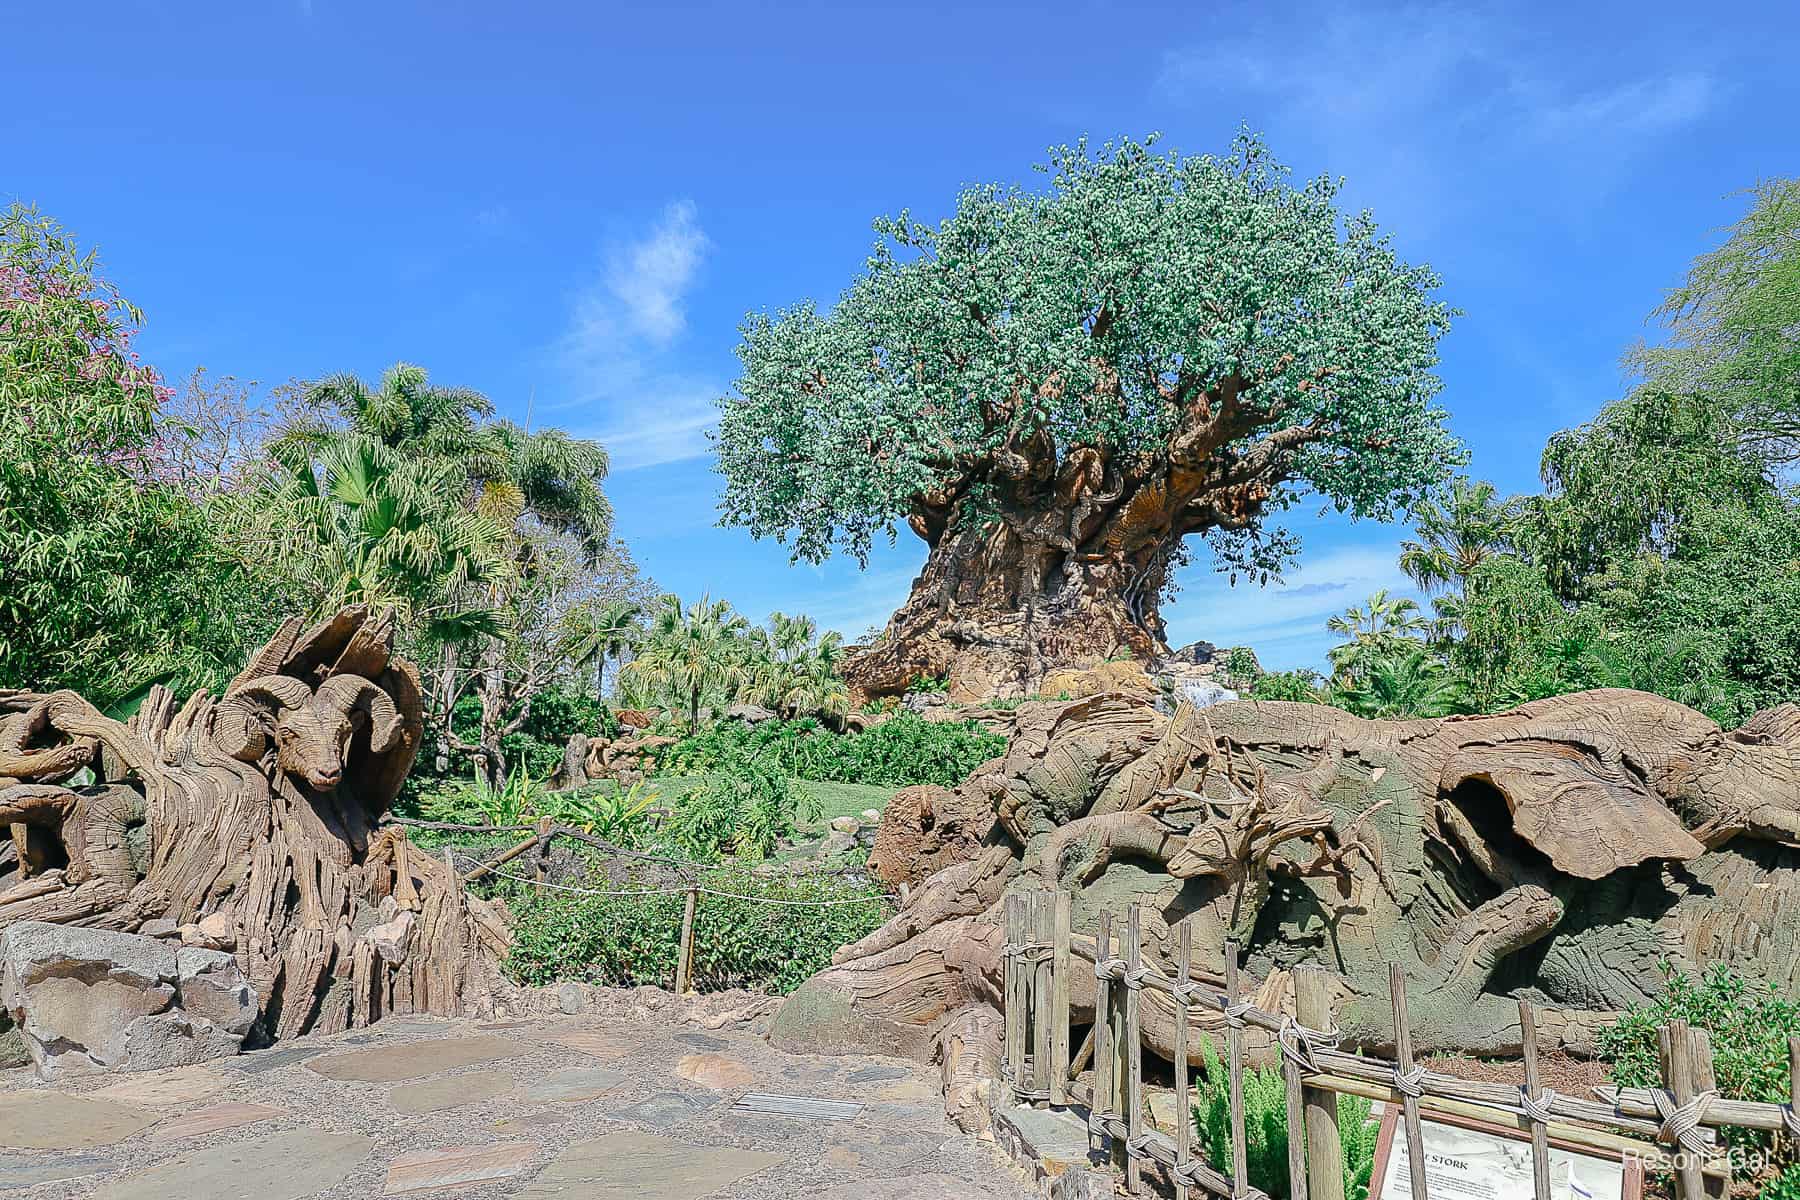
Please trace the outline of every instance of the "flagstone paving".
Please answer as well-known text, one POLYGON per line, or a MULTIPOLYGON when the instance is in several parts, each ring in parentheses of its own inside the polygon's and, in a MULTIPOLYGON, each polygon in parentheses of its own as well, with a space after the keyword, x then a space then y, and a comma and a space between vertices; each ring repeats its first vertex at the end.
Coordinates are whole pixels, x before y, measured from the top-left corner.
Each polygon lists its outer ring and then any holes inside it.
POLYGON ((605 1200, 773 1200, 812 1195, 864 1200, 1027 1200, 1033 1193, 992 1148, 947 1125, 930 1068, 887 1058, 786 1055, 751 1033, 557 1015, 491 1022, 402 1017, 353 1034, 311 1039, 213 1064, 134 1076, 102 1075, 44 1085, 27 1070, 0 1071, 0 1192, 33 1200, 362 1200, 416 1195, 427 1200, 605 1200), (731 1111, 745 1092, 845 1101, 863 1106, 849 1121, 828 1121, 731 1111))

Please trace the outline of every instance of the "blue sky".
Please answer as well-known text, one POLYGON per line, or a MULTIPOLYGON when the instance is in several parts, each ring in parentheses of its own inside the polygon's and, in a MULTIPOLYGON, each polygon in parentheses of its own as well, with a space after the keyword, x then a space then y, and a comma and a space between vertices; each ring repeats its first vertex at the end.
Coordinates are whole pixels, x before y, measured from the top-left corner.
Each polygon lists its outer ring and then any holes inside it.
MULTIPOLYGON (((1241 123, 1262 130, 1296 173, 1346 176, 1348 203, 1371 208, 1408 257, 1432 262, 1464 316, 1443 344, 1444 401, 1481 474, 1509 489, 1531 488, 1545 435, 1585 419, 1621 389, 1618 361, 1662 291, 1741 209, 1732 193, 1763 176, 1800 173, 1800 23, 1789 3, 1408 5, 1132 4, 774 5, 416 4, 310 0, 108 5, 28 5, 8 13, 0 72, 10 85, 0 198, 32 200, 76 232, 148 314, 141 349, 176 379, 195 366, 266 382, 417 361, 440 382, 480 388, 512 416, 603 438, 613 450, 619 531, 664 588, 727 597, 752 616, 805 610, 852 636, 886 619, 923 558, 908 532, 868 565, 789 566, 783 549, 713 525, 717 489, 705 438, 713 398, 730 388, 737 325, 746 311, 835 296, 864 260, 871 217, 904 208, 935 219, 965 181, 1023 180, 1051 143, 1162 130, 1166 144, 1194 152, 1223 148, 1241 123)), ((1325 616, 1399 579, 1392 562, 1403 528, 1317 518, 1294 514, 1306 551, 1281 587, 1230 589, 1200 553, 1167 614, 1172 641, 1250 642, 1274 667, 1323 663, 1325 616)))

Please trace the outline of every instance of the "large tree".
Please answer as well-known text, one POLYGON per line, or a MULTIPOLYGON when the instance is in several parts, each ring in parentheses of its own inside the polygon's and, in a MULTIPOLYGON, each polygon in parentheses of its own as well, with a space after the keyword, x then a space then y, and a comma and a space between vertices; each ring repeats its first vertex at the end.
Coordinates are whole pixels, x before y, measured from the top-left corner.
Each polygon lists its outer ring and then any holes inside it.
POLYGON ((1051 667, 1162 649, 1160 603, 1189 535, 1205 535, 1224 569, 1266 578, 1294 554, 1294 538, 1265 519, 1309 492, 1354 516, 1387 518, 1413 501, 1459 457, 1435 401, 1437 342, 1453 313, 1432 294, 1440 281, 1429 268, 1403 262, 1367 214, 1340 214, 1337 183, 1323 177, 1295 187, 1259 139, 1244 135, 1224 157, 1180 157, 1134 142, 1053 150, 1044 190, 972 186, 939 226, 885 218, 867 267, 828 313, 810 302, 745 324, 737 393, 723 400, 719 442, 724 520, 791 543, 796 557, 816 561, 839 549, 865 561, 875 537, 905 524, 931 547, 925 567, 879 643, 850 662, 847 676, 863 695, 894 692, 920 676, 947 676, 959 694, 1029 692, 1051 667))

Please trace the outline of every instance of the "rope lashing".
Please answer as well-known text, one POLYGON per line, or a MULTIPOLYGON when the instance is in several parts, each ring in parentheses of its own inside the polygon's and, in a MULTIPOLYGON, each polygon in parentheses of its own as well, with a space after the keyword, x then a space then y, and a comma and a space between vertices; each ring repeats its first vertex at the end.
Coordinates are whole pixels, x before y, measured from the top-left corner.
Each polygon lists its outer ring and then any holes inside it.
POLYGON ((1559 1095, 1552 1089, 1543 1087, 1535 1098, 1527 1088, 1520 1087, 1520 1104, 1522 1110, 1529 1119, 1541 1123, 1548 1123, 1553 1119, 1551 1107, 1559 1095))
POLYGON ((1234 1028, 1242 1028, 1246 1026, 1245 1015, 1256 1010, 1255 1005, 1250 1002, 1229 1003, 1227 998, 1223 993, 1216 995, 1217 1002, 1224 1015, 1227 1025, 1234 1028))
POLYGON ((1426 1071, 1423 1066, 1415 1065, 1403 1072, 1396 1065, 1392 1080, 1394 1089, 1404 1096, 1416 1099, 1423 1096, 1426 1071))
POLYGON ((1781 1117, 1784 1126, 1790 1138, 1800 1141, 1800 1114, 1791 1103, 1781 1105, 1781 1117))
POLYGON ((1124 959, 1115 957, 1096 960, 1095 969, 1096 978, 1103 980, 1122 979, 1128 969, 1128 965, 1124 959))
POLYGON ((1146 1132, 1132 1138, 1128 1138, 1125 1143, 1127 1151, 1132 1155, 1141 1157, 1147 1155, 1155 1140, 1152 1134, 1146 1132))
POLYGON ((1178 1004, 1192 1005, 1197 1000, 1205 1001, 1209 999, 1208 990, 1195 982, 1189 982, 1174 985, 1173 994, 1178 1004))
POLYGON ((1685 1103, 1678 1104, 1666 1089, 1654 1089, 1650 1093, 1662 1123, 1658 1136, 1659 1140, 1676 1143, 1689 1152, 1698 1155, 1705 1155, 1711 1147, 1701 1125, 1718 1093, 1714 1089, 1701 1092, 1685 1103))
POLYGON ((1155 972, 1153 968, 1147 965, 1141 965, 1134 968, 1129 967, 1123 972, 1122 979, 1125 987, 1134 990, 1142 989, 1143 981, 1155 972))
POLYGON ((1291 1016, 1283 1014, 1282 1023, 1277 1033, 1277 1040, 1283 1055, 1303 1071, 1316 1072, 1317 1066, 1314 1056, 1315 1051, 1335 1049, 1342 1035, 1335 1027, 1328 1031, 1312 1029, 1301 1024, 1291 1016))

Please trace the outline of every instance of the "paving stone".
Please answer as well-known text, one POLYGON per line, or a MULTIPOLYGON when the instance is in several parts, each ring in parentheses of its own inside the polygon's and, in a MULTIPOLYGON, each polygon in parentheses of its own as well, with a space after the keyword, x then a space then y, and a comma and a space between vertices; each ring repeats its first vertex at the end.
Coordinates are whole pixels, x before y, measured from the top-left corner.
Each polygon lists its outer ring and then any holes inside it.
POLYGON ((284 1109, 257 1103, 231 1102, 195 1109, 171 1119, 156 1127, 155 1135, 158 1139, 169 1140, 206 1134, 259 1122, 287 1115, 284 1109))
POLYGON ((685 1055, 677 1065, 676 1072, 680 1077, 716 1091, 724 1091, 747 1088, 755 1084, 757 1077, 747 1065, 736 1059, 717 1054, 705 1053, 685 1055))
POLYGON ((472 1146, 452 1146, 413 1152, 397 1158, 387 1172, 383 1195, 394 1195, 510 1178, 521 1174, 540 1147, 531 1141, 472 1146))
POLYGON ((651 1133, 622 1131, 570 1144, 519 1193, 520 1200, 586 1200, 598 1196, 629 1196, 637 1200, 694 1200, 785 1161, 785 1155, 729 1147, 693 1145, 651 1133))
POLYGON ((300 1200, 317 1195, 349 1178, 370 1157, 375 1139, 362 1135, 329 1132, 313 1128, 300 1128, 188 1151, 163 1160, 146 1169, 108 1182, 95 1193, 94 1200, 167 1200, 171 1197, 252 1197, 256 1200, 300 1200))
POLYGON ((244 1055, 229 1061, 229 1065, 245 1073, 256 1074, 303 1062, 322 1053, 326 1047, 300 1045, 267 1050, 244 1055))
POLYGON ((526 1027, 532 1023, 524 1020, 505 1020, 479 1023, 476 1027, 483 1030, 498 1031, 513 1030, 526 1027))
POLYGON ((92 1156, 78 1156, 56 1160, 47 1159, 42 1155, 24 1156, 0 1156, 0 1189, 23 1189, 46 1183, 74 1179, 114 1169, 116 1164, 110 1160, 92 1156))
POLYGON ((858 1084, 873 1083, 909 1079, 912 1073, 906 1068, 894 1066, 871 1065, 852 1072, 846 1078, 847 1083, 858 1084))
POLYGON ((941 1102, 942 1092, 940 1085, 923 1079, 908 1078, 893 1083, 877 1091, 874 1098, 880 1101, 925 1102, 941 1102))
POLYGON ((688 1119, 710 1106, 710 1102, 676 1092, 659 1092, 608 1114, 615 1118, 652 1126, 658 1129, 667 1129, 688 1119))
POLYGON ((853 1159, 854 1167, 888 1171, 904 1167, 936 1154, 942 1142, 942 1137, 876 1129, 858 1129, 853 1132, 834 1136, 827 1141, 827 1156, 837 1150, 842 1158, 853 1159))
POLYGON ((159 1120, 158 1114, 145 1108, 116 1101, 52 1091, 26 1090, 0 1094, 0 1146, 23 1149, 77 1149, 109 1144, 134 1135, 159 1120))
POLYGON ((360 1082, 395 1082, 418 1078, 457 1068, 514 1056, 525 1052, 529 1047, 512 1039, 490 1036, 475 1036, 385 1045, 317 1058, 307 1062, 307 1068, 329 1079, 360 1082))
MULTIPOLYGON (((456 1023, 448 1018, 418 1015, 383 1018, 371 1028, 375 1033, 409 1036, 428 1035, 449 1032, 456 1028, 456 1023)), ((523 1023, 515 1022, 500 1027, 513 1027, 523 1023)), ((497 1027, 484 1024, 484 1029, 497 1027)))
POLYGON ((990 1188, 943 1174, 867 1180, 841 1184, 813 1194, 814 1200, 990 1200, 994 1194, 990 1188))
POLYGON ((699 1032, 685 1032, 674 1035, 675 1040, 706 1050, 721 1050, 726 1048, 731 1044, 725 1039, 699 1032))
POLYGON ((516 1081, 510 1076, 496 1071, 477 1071, 462 1074, 401 1084, 390 1090, 388 1098, 390 1106, 399 1112, 410 1114, 430 1113, 491 1099, 512 1092, 516 1081))
POLYGON ((642 1042, 608 1031, 596 1029, 579 1029, 553 1035, 550 1040, 557 1044, 606 1061, 610 1061, 642 1051, 642 1042))
POLYGON ((232 1082, 227 1076, 208 1066, 196 1065, 136 1075, 89 1094, 97 1097, 153 1107, 186 1105, 222 1090, 232 1082))
POLYGON ((592 1099, 618 1086, 626 1077, 620 1072, 603 1068, 565 1068, 547 1074, 528 1082, 521 1097, 528 1102, 568 1102, 592 1099))
POLYGON ((576 1110, 567 1108, 541 1110, 537 1112, 506 1118, 493 1122, 490 1128, 503 1133, 515 1133, 522 1130, 541 1129, 562 1125, 576 1116, 576 1110))

